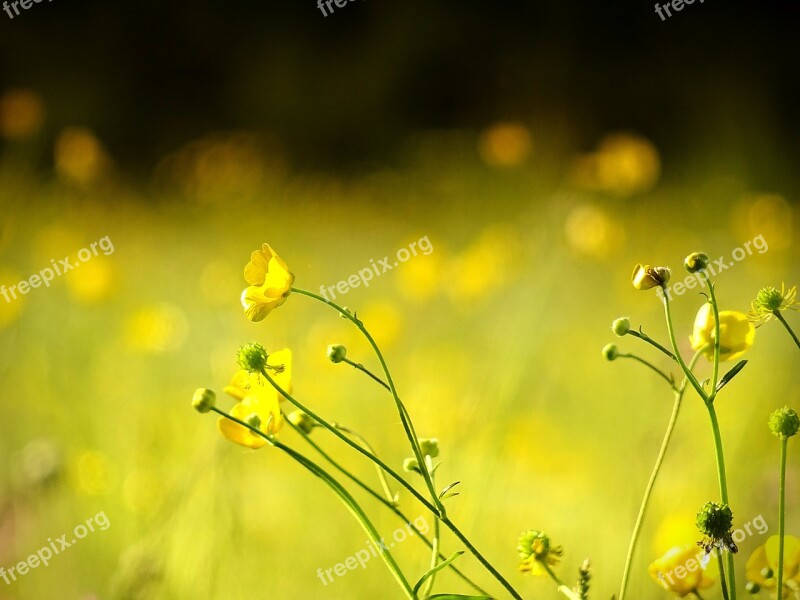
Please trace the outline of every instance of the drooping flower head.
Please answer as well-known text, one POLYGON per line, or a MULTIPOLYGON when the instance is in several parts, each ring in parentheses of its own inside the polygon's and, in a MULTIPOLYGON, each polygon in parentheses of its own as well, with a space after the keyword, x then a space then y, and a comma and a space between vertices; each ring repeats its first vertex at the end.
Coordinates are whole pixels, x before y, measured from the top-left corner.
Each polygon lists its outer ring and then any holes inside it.
POLYGON ((538 530, 528 530, 520 536, 517 547, 521 561, 518 569, 524 573, 529 572, 535 576, 546 575, 549 568, 559 563, 564 549, 560 546, 553 546, 548 536, 538 530))
MULTIPOLYGON (((779 546, 779 535, 772 535, 765 543, 754 550, 746 565, 746 576, 747 580, 773 592, 777 590, 777 577, 779 546)), ((800 539, 790 535, 785 535, 784 543, 783 598, 790 599, 800 598, 800 539)))
POLYGON ((669 281, 671 274, 669 267, 652 267, 648 265, 637 264, 634 269, 632 276, 632 285, 638 290, 647 290, 659 286, 663 286, 669 281))
POLYGON ((691 545, 673 547, 661 557, 655 560, 648 568, 648 572, 655 582, 665 589, 682 598, 712 586, 716 579, 716 563, 702 551, 691 545))
POLYGON ((244 270, 244 278, 250 285, 242 292, 241 301, 247 317, 250 321, 257 322, 262 320, 273 310, 283 304, 290 293, 295 278, 284 261, 276 254, 269 244, 264 243, 260 250, 255 251, 251 254, 251 258, 244 270))
MULTIPOLYGON (((231 381, 223 390, 239 401, 229 412, 232 416, 250 424, 257 423, 259 430, 268 435, 276 433, 283 425, 280 403, 284 398, 260 373, 243 369, 236 372, 231 381), (253 420, 254 415, 259 418, 253 420)), ((244 446, 256 449, 265 445, 267 440, 248 429, 224 417, 219 417, 218 427, 223 436, 229 440, 244 446)), ((268 355, 266 368, 273 372, 269 375, 284 390, 291 393, 291 365, 292 357, 290 349, 284 349, 268 355)))
MULTIPOLYGON (((755 334, 755 328, 744 313, 736 311, 719 311, 720 329, 720 360, 724 361, 738 358, 753 345, 755 334)), ((697 351, 705 347, 705 355, 709 360, 713 360, 714 352, 715 320, 711 303, 705 303, 698 312, 694 324, 693 334, 690 338, 692 348, 697 351)))

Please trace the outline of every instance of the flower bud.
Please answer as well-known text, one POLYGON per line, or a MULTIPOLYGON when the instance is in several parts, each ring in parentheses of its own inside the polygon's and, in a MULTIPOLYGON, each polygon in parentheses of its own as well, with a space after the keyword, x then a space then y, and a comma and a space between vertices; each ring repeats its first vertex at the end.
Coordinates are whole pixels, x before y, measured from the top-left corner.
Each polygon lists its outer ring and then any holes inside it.
POLYGON ((216 395, 214 391, 206 388, 198 388, 194 393, 192 400, 192 405, 194 409, 201 413, 208 413, 215 405, 216 395))
POLYGON ((407 472, 414 472, 422 474, 420 469, 418 461, 414 458, 406 458, 403 463, 403 470, 407 472))
POLYGON ((635 288, 639 290, 645 290, 659 286, 663 286, 669 281, 671 273, 668 267, 652 267, 648 265, 637 264, 632 275, 632 283, 635 288))
POLYGON ((343 361, 346 357, 347 350, 345 346, 338 344, 329 345, 327 351, 327 356, 330 361, 335 364, 343 361))
POLYGON ((688 272, 694 274, 706 270, 710 263, 709 257, 703 253, 696 252, 687 256, 684 261, 684 267, 688 272))
POLYGON ((630 331, 631 327, 631 323, 629 317, 622 317, 613 321, 611 328, 616 335, 621 337, 625 335, 630 331))
POLYGON ((605 359, 609 361, 613 361, 619 356, 618 347, 614 344, 608 344, 602 348, 602 354, 605 359))
POLYGON ((315 426, 314 420, 306 413, 300 410, 296 410, 288 415, 288 420, 300 430, 307 434, 311 433, 315 426))
POLYGON ((772 569, 768 566, 763 568, 760 572, 761 576, 765 578, 766 579, 771 579, 774 577, 774 573, 772 569))
POLYGON ((723 540, 729 538, 732 525, 733 516, 730 507, 726 504, 718 504, 714 502, 707 502, 700 510, 697 515, 696 522, 697 528, 706 536, 715 540, 723 540))
POLYGON ((420 450, 423 457, 428 456, 435 458, 439 456, 439 444, 437 438, 432 438, 428 439, 419 439, 420 450))
POLYGON ((266 349, 261 345, 257 343, 251 343, 243 346, 238 350, 237 361, 241 368, 250 372, 261 372, 266 368, 268 355, 266 349))
POLYGON ((784 407, 773 412, 769 419, 769 427, 772 433, 781 438, 786 437, 786 438, 794 436, 800 428, 800 418, 794 410, 788 407, 784 407))
POLYGON ((746 587, 746 591, 751 594, 753 595, 758 594, 761 590, 761 586, 757 583, 752 581, 747 583, 746 587))

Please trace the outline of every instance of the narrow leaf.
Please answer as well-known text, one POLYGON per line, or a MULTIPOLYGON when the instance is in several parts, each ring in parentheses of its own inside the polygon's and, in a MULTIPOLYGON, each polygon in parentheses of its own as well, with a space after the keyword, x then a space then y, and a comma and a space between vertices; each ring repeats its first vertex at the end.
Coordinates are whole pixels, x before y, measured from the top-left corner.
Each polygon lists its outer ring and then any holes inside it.
POLYGON ((440 492, 439 497, 441 499, 448 492, 453 488, 461 483, 459 482, 461 481, 457 481, 453 483, 452 483, 447 486, 440 492))
POLYGON ((734 378, 746 365, 748 361, 746 360, 741 360, 723 376, 716 387, 716 391, 718 392, 734 378))
MULTIPOLYGON (((413 589, 413 592, 415 596, 421 587, 428 578, 440 570, 447 567, 447 566, 464 553, 464 551, 457 551, 451 556, 428 571, 420 578, 413 589)), ((462 596, 449 596, 432 596, 429 598, 435 598, 439 597, 444 598, 456 598, 462 596)), ((464 598, 474 598, 470 597, 464 596, 464 598)))

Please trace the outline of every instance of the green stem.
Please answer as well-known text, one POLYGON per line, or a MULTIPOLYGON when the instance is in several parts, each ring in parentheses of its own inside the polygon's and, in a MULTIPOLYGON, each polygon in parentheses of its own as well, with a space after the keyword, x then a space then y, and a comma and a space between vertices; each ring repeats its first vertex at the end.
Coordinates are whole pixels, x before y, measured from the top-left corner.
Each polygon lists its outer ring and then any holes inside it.
MULTIPOLYGON (((717 556, 719 568, 720 576, 720 582, 723 600, 729 600, 729 596, 725 576, 725 571, 724 564, 722 556, 722 552, 727 552, 720 548, 717 551, 717 556)), ((728 557, 730 554, 728 551, 728 557)))
POLYGON ((543 569, 558 586, 558 591, 565 595, 565 596, 571 600, 576 600, 577 597, 574 593, 552 570, 549 565, 542 561, 538 561, 538 563, 543 569))
POLYGON ((679 351, 674 331, 674 327, 672 321, 670 303, 668 295, 665 290, 662 299, 664 305, 668 331, 669 336, 674 355, 684 374, 705 403, 708 402, 708 396, 692 372, 688 367, 682 357, 679 351))
POLYGON ((515 600, 523 600, 519 594, 513 587, 477 549, 469 540, 452 522, 447 515, 442 515, 441 521, 464 545, 470 552, 495 578, 508 592, 515 600))
MULTIPOLYGON (((434 532, 432 546, 431 548, 432 552, 430 564, 430 569, 433 570, 437 565, 440 552, 439 550, 440 542, 440 521, 434 514, 434 532)), ((433 572, 426 582, 421 597, 426 598, 429 596, 433 588, 436 572, 433 572)), ((431 467, 432 478, 435 486, 435 474, 431 467)))
POLYGON ((622 353, 617 356, 623 358, 629 358, 633 359, 646 366, 652 370, 660 376, 674 389, 674 380, 658 368, 648 361, 634 354, 628 353, 622 353))
MULTIPOLYGON (((643 497, 634 527, 627 554, 620 591, 619 600, 624 600, 626 592, 633 559, 640 532, 654 487, 668 449, 678 418, 688 379, 684 378, 680 388, 674 390, 674 404, 668 425, 655 463, 643 497)), ((703 348, 694 355, 688 366, 693 369, 703 350, 703 348)))
MULTIPOLYGON (((317 452, 329 463, 368 494, 387 508, 406 524, 428 548, 432 548, 432 543, 396 505, 385 498, 344 467, 334 459, 312 439, 310 435, 292 423, 287 418, 286 422, 317 452)), ((480 594, 488 596, 489 594, 451 563, 448 567, 476 591, 480 594)), ((445 561, 447 557, 440 553, 438 557, 445 561)))
MULTIPOLYGON (((388 474, 407 490, 434 515, 441 514, 436 507, 432 504, 397 473, 376 456, 367 451, 346 436, 329 423, 295 399, 291 394, 281 388, 269 374, 265 368, 261 373, 274 388, 296 408, 302 411, 349 446, 379 466, 388 474)), ((474 556, 509 592, 517 600, 523 600, 510 584, 479 552, 456 526, 442 515, 442 522, 461 540, 474 556)))
POLYGON ((798 347, 800 349, 800 340, 791 328, 779 310, 772 311, 776 318, 782 323, 798 347))
POLYGON ((715 322, 714 331, 714 351, 713 370, 711 392, 709 402, 712 402, 716 394, 719 375, 720 351, 720 321, 718 304, 715 295, 715 285, 710 279, 706 272, 702 271, 702 275, 708 285, 709 293, 709 299, 711 303, 715 322))
POLYGON ((381 379, 361 364, 353 361, 345 357, 343 361, 358 370, 366 374, 371 378, 382 386, 386 389, 391 392, 391 388, 381 379))
MULTIPOLYGON (((367 450, 374 455, 378 456, 373 447, 369 444, 365 438, 356 432, 335 422, 331 424, 338 429, 354 438, 367 450)), ((385 472, 379 466, 375 465, 379 480, 389 502, 396 504, 397 500, 397 495, 392 490, 386 478, 385 472)))
POLYGON ((779 504, 779 548, 777 570, 777 600, 782 600, 783 592, 784 556, 785 520, 785 481, 787 454, 788 436, 781 436, 780 463, 779 504))
POLYGON ((291 290, 296 293, 307 296, 331 307, 344 317, 353 323, 361 332, 370 344, 380 363, 397 408, 406 436, 411 446, 432 500, 438 512, 442 517, 445 513, 444 506, 438 497, 432 482, 430 473, 424 465, 424 458, 422 454, 417 436, 410 418, 406 409, 399 397, 388 367, 379 347, 361 321, 348 311, 335 303, 314 293, 298 288, 292 287, 291 290))
MULTIPOLYGON (((715 409, 714 404, 710 402, 706 404, 711 423, 714 442, 719 486, 721 502, 729 505, 726 470, 723 447, 719 425, 715 409)), ((730 588, 731 599, 736 600, 736 588, 733 555, 730 551, 726 551, 726 558, 730 588)), ((724 551, 720 548, 720 552, 724 551)))
POLYGON ((327 472, 309 459, 285 445, 275 438, 222 411, 213 406, 213 411, 230 420, 237 423, 263 438, 271 445, 283 451, 328 485, 344 504, 359 523, 375 545, 381 548, 381 557, 409 600, 416 600, 413 590, 389 551, 383 546, 381 537, 363 510, 349 493, 327 472))
POLYGON ((666 348, 662 345, 651 338, 646 334, 640 331, 632 330, 632 329, 625 333, 638 338, 653 346, 663 353, 671 359, 677 362, 676 356, 666 348))

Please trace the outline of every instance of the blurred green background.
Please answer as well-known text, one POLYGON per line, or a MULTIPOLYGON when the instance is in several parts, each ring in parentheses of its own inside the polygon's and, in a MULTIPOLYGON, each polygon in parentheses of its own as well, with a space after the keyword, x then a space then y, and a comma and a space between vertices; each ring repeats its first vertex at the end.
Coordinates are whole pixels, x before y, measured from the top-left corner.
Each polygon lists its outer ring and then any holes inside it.
MULTIPOLYGON (((2 25, 0 72, 0 284, 11 286, 108 235, 114 249, 9 303, 0 297, 0 565, 7 569, 102 510, 111 523, 10 585, 0 582, 0 599, 402 598, 386 569, 377 559, 324 587, 316 575, 366 547, 365 536, 327 489, 275 450, 247 451, 220 438, 212 417, 193 412, 188 404, 195 387, 213 387, 225 409, 234 403, 221 392, 235 371, 235 350, 248 340, 293 350, 295 395, 317 411, 364 434, 387 462, 398 467, 409 453, 393 403, 361 374, 324 358, 328 343, 345 343, 352 359, 379 367, 351 326, 318 304, 296 294, 259 325, 245 320, 239 301, 248 254, 268 241, 287 262, 299 287, 317 292, 426 236, 433 248, 339 298, 373 330, 421 436, 439 438, 442 448, 441 483, 460 480, 461 495, 449 502, 450 515, 526 598, 559 598, 550 582, 517 574, 516 538, 525 528, 545 529, 566 551, 559 573, 570 582, 585 557, 594 564, 593 597, 606 598, 617 591, 629 535, 672 405, 666 384, 630 360, 608 363, 599 355, 614 317, 628 315, 656 339, 667 342, 659 300, 629 285, 636 262, 670 265, 679 277, 684 255, 697 249, 719 258, 761 235, 770 249, 748 256, 717 277, 722 308, 746 311, 760 286, 799 283, 797 60, 790 38, 798 11, 792 3, 697 3, 662 24, 648 3, 594 4, 440 2, 350 3, 325 19, 310 2, 87 3, 42 3, 2 25)), ((765 427, 768 414, 783 403, 799 408, 797 352, 776 322, 759 329, 748 366, 718 401, 737 525, 763 514, 773 534, 777 528, 777 443, 765 427)), ((646 574, 646 567, 674 544, 695 543, 694 512, 718 494, 708 418, 699 400, 689 392, 636 555, 629 598, 667 598, 646 574)), ((787 532, 800 536, 800 462, 794 450, 789 456, 787 532)), ((702 297, 691 291, 675 300, 674 313, 683 351, 702 297)), ((402 565, 418 577, 429 560, 423 544, 408 539, 394 549, 402 565)), ((317 431, 322 445, 376 486, 374 469, 317 431)), ((387 539, 402 524, 359 494, 387 539)), ((470 557, 459 564, 499 598, 502 592, 470 557)), ((620 349, 640 352, 666 370, 672 366, 631 338, 620 349)), ((744 560, 766 535, 742 542, 737 575, 742 588, 744 560)), ((441 576, 437 589, 467 592, 450 574, 441 576)), ((412 519, 425 514, 406 493, 401 506, 412 519)), ((285 428, 280 438, 300 450, 304 443, 285 428)), ((459 549, 446 535, 444 553, 459 549)))

